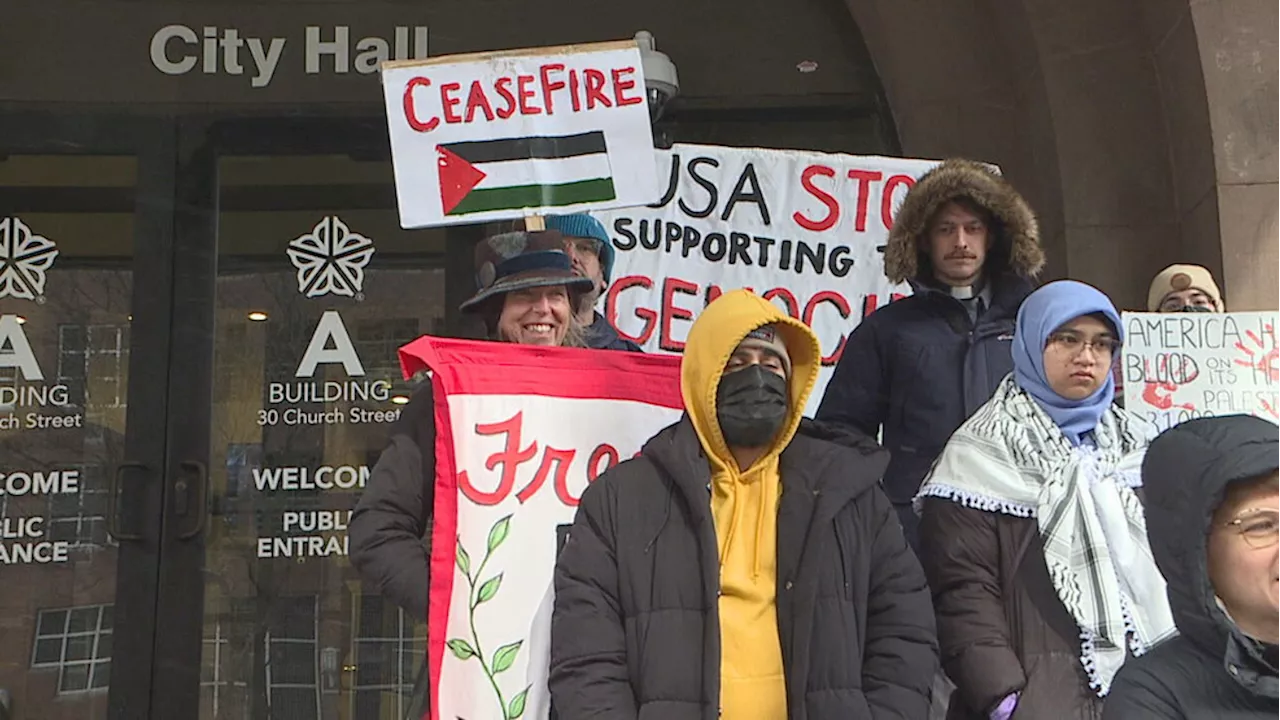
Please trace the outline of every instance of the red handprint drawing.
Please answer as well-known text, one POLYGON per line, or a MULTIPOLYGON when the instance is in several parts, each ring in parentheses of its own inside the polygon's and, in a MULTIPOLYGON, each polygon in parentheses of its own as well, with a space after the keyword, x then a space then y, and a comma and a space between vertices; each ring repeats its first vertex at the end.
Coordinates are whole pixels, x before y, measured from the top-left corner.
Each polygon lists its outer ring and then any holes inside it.
POLYGON ((1172 378, 1164 380, 1150 380, 1142 390, 1142 401, 1158 410, 1172 410, 1175 406, 1182 410, 1196 410, 1196 406, 1187 402, 1174 402, 1174 393, 1178 391, 1179 384, 1194 382, 1199 376, 1199 368, 1191 361, 1182 356, 1159 355, 1156 359, 1156 377, 1172 378))
MULTIPOLYGON (((1280 344, 1263 354, 1267 347, 1257 333, 1252 331, 1244 331, 1257 347, 1257 351, 1241 342, 1235 343, 1235 348, 1244 354, 1244 357, 1236 357, 1235 364, 1262 373, 1266 373, 1268 382, 1280 383, 1280 344)), ((1275 325, 1266 325, 1266 333, 1270 336, 1275 337, 1275 325)))
MULTIPOLYGON (((1250 369, 1266 378, 1268 383, 1280 383, 1280 344, 1268 350, 1266 344, 1254 331, 1245 331, 1245 334, 1258 348, 1249 347, 1242 342, 1235 343, 1235 348, 1245 356, 1236 358, 1234 364, 1250 369)), ((1280 406, 1275 406, 1263 398, 1258 398, 1258 404, 1276 419, 1280 419, 1280 406)), ((1267 336, 1274 338, 1276 333, 1275 324, 1267 324, 1263 329, 1267 336)))
POLYGON ((1194 405, 1190 403, 1174 403, 1173 394, 1178 388, 1177 384, 1170 382, 1146 382, 1142 396, 1143 400, 1152 407, 1159 410, 1168 410, 1175 407, 1192 411, 1196 410, 1194 405))

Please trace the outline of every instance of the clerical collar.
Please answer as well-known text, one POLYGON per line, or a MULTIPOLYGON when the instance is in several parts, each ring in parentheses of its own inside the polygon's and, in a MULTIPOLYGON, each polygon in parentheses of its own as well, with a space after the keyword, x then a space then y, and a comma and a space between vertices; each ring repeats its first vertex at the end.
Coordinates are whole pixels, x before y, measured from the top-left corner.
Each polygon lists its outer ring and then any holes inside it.
POLYGON ((952 297, 958 300, 970 300, 978 294, 974 289, 974 286, 950 286, 950 292, 952 297))

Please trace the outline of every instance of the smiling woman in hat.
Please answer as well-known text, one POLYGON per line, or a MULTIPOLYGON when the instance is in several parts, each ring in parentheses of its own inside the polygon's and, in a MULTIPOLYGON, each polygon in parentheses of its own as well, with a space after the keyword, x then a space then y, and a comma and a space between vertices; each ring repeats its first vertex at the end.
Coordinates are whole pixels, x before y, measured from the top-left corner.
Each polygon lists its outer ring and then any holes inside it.
POLYGON ((574 311, 579 296, 592 290, 593 281, 574 272, 569 256, 562 250, 565 241, 557 230, 538 232, 513 232, 496 235, 477 245, 476 258, 478 293, 461 305, 461 311, 480 315, 484 320, 490 338, 499 341, 533 345, 584 347, 584 330, 577 320, 574 311))
MULTIPOLYGON (((434 504, 435 454, 434 400, 430 382, 422 383, 391 429, 389 443, 374 468, 365 491, 349 521, 350 558, 363 579, 388 600, 404 608, 411 618, 426 618, 429 588, 429 531, 434 504)), ((502 233, 488 238, 476 247, 477 293, 461 305, 461 311, 483 318, 490 340, 542 346, 583 346, 583 330, 572 312, 580 295, 591 290, 593 281, 574 273, 559 231, 502 233)), ((422 672, 414 690, 415 718, 426 712, 426 675, 422 672)))

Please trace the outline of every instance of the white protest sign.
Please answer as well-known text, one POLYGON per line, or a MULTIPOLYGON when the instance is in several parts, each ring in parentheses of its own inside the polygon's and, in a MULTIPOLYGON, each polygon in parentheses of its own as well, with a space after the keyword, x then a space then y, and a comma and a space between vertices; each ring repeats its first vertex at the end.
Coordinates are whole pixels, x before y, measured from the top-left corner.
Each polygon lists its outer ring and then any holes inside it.
POLYGON ((1233 414, 1249 414, 1280 422, 1280 350, 1276 340, 1277 312, 1241 312, 1237 313, 1124 313, 1125 337, 1121 367, 1126 408, 1154 423, 1162 431, 1193 418, 1233 414))
POLYGON ((654 202, 661 190, 653 159, 652 135, 639 49, 634 41, 614 42, 481 53, 384 63, 382 77, 401 226, 412 228, 508 219, 549 211, 563 212, 631 206, 654 202))
POLYGON ((909 189, 936 161, 795 151, 677 144, 657 157, 666 187, 655 206, 593 213, 608 229, 616 252, 616 262, 602 311, 621 333, 639 343, 647 352, 681 353, 689 327, 704 306, 724 291, 750 287, 814 329, 822 345, 823 367, 805 413, 814 413, 849 334, 865 315, 912 290, 905 284, 892 285, 883 273, 883 250, 895 213, 909 189))

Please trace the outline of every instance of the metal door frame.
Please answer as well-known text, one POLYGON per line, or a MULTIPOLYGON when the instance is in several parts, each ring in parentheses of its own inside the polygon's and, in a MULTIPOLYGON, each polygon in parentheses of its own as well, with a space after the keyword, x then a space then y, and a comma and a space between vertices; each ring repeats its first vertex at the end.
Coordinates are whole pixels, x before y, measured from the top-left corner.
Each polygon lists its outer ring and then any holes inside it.
MULTIPOLYGON (((131 337, 125 435, 124 462, 109 471, 111 492, 108 525, 119 546, 116 576, 115 625, 107 716, 112 720, 143 718, 153 689, 161 549, 162 511, 170 491, 165 465, 167 437, 165 418, 169 379, 173 292, 174 184, 175 174, 173 121, 164 117, 146 117, 67 110, 6 110, 0 113, 0 154, 73 155, 130 155, 137 158, 132 259, 131 337)), ((19 209, 9 202, 0 191, 0 212, 19 209)))

